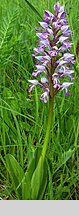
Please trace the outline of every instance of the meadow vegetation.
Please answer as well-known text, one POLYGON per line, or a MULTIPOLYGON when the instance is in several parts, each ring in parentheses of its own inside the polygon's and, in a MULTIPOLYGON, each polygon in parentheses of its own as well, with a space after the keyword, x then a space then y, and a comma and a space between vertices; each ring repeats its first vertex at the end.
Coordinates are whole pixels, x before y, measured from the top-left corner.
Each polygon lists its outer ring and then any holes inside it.
MULTIPOLYGON (((37 87, 29 94, 29 86, 28 79, 32 79, 32 73, 34 69, 34 65, 35 61, 32 57, 33 49, 35 46, 35 42, 36 38, 35 29, 38 25, 38 21, 40 21, 45 9, 50 10, 53 14, 53 6, 56 1, 54 0, 29 0, 30 4, 29 6, 25 0, 1 0, 0 3, 0 129, 1 133, 0 140, 0 199, 8 200, 19 199, 25 199, 24 196, 19 197, 14 186, 14 182, 9 174, 9 169, 7 161, 7 155, 10 154, 16 159, 20 166, 20 174, 18 182, 15 186, 18 186, 22 180, 23 172, 25 172, 37 146, 41 149, 43 144, 45 134, 47 126, 48 103, 46 104, 39 100, 41 90, 37 87), (38 14, 31 5, 31 4, 35 7, 38 12, 38 14)), ((74 71, 74 83, 71 87, 71 95, 68 97, 64 97, 62 92, 57 94, 55 98, 54 105, 52 124, 48 148, 46 156, 50 164, 48 185, 43 198, 45 200, 79 200, 79 55, 77 55, 76 62, 73 67, 74 71)), ((76 48, 79 37, 79 0, 63 0, 59 2, 64 5, 67 12, 68 20, 71 28, 74 32, 72 39, 73 44, 72 53, 76 54, 76 48)), ((18 173, 18 165, 16 165, 16 176, 18 173)))

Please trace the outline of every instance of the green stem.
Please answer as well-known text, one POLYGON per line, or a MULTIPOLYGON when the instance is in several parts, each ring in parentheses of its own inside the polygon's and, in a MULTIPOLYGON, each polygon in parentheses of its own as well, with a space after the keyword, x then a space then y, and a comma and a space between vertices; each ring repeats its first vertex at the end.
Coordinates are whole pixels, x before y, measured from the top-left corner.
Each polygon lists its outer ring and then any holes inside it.
POLYGON ((45 157, 45 156, 48 145, 49 138, 51 125, 52 120, 53 106, 54 97, 50 97, 49 100, 49 105, 48 118, 48 123, 46 133, 43 147, 42 152, 43 160, 45 157))

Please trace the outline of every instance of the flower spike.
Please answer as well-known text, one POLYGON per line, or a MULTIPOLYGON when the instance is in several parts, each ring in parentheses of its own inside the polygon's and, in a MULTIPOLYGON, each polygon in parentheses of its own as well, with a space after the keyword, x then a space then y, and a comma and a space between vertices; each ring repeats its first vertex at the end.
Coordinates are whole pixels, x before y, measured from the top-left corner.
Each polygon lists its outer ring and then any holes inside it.
POLYGON ((32 54, 33 58, 34 56, 36 60, 35 71, 31 74, 35 77, 37 77, 37 80, 29 80, 30 84, 30 90, 31 92, 34 87, 34 86, 38 85, 42 88, 43 92, 40 98, 42 100, 46 103, 47 103, 48 97, 52 97, 58 93, 60 91, 65 90, 64 96, 65 95, 66 96, 70 95, 69 89, 68 89, 71 84, 73 84, 74 79, 72 75, 74 71, 72 69, 73 64, 75 63, 74 56, 71 52, 70 50, 72 46, 71 39, 72 32, 69 27, 67 19, 65 9, 64 11, 64 6, 60 6, 60 2, 57 2, 54 6, 54 14, 53 14, 49 11, 45 10, 44 13, 44 18, 42 22, 39 22, 40 26, 36 28, 36 35, 38 38, 37 44, 38 44, 37 48, 34 48, 34 54, 32 54))

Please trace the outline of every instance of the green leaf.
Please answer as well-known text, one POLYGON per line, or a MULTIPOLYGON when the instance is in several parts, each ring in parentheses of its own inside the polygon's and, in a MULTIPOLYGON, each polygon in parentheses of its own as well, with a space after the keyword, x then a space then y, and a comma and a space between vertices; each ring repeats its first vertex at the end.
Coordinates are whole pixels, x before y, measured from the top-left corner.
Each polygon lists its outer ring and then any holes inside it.
POLYGON ((38 163, 39 158, 41 153, 41 148, 37 148, 35 151, 33 156, 30 162, 23 178, 20 186, 22 187, 23 194, 22 195, 22 199, 25 200, 30 200, 31 198, 31 182, 32 176, 35 170, 38 163))
POLYGON ((37 148, 34 153, 33 157, 30 162, 26 172, 25 175, 22 169, 19 164, 13 156, 9 154, 7 156, 7 161, 9 173, 14 187, 14 189, 18 198, 23 200, 38 199, 42 199, 46 188, 47 182, 47 165, 46 160, 43 160, 41 155, 41 157, 40 158, 41 150, 40 148, 37 148))
POLYGON ((20 186, 17 191, 17 188, 18 186, 21 182, 24 176, 24 174, 23 170, 19 164, 14 157, 10 154, 8 154, 6 158, 7 160, 8 170, 14 187, 14 189, 18 198, 21 199, 22 199, 22 187, 20 186))
POLYGON ((42 19, 43 19, 39 12, 37 10, 29 1, 25 0, 25 1, 34 12, 42 19))
POLYGON ((31 182, 31 199, 34 200, 38 200, 43 199, 44 193, 46 188, 47 182, 47 176, 48 178, 47 173, 47 164, 45 158, 44 161, 41 155, 40 158, 38 162, 37 166, 34 173, 33 174, 31 182))
MULTIPOLYGON (((48 171, 47 166, 47 162, 45 159, 43 167, 43 173, 42 180, 40 185, 39 192, 37 199, 40 200, 42 200, 43 199, 46 188, 48 181, 48 171)), ((40 174, 41 174, 41 173, 40 172, 40 174)))

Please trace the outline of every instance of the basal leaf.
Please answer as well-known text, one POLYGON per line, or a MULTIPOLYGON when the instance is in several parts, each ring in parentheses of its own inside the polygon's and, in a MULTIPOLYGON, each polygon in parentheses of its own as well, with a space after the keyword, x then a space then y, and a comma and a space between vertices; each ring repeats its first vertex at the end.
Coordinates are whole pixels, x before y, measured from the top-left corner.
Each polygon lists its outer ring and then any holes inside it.
POLYGON ((22 198, 24 200, 30 200, 31 198, 31 179, 34 172, 38 163, 39 158, 41 153, 41 149, 39 148, 37 148, 34 153, 34 155, 30 162, 23 178, 21 183, 22 191, 23 191, 22 198))
POLYGON ((46 188, 47 182, 47 167, 46 160, 43 160, 42 156, 40 156, 40 158, 38 162, 37 166, 34 173, 33 174, 31 182, 31 199, 33 200, 37 200, 42 199, 46 188))
POLYGON ((13 184, 14 188, 15 191, 17 196, 18 196, 19 199, 22 199, 22 187, 20 186, 17 192, 17 188, 19 184, 20 184, 24 176, 24 174, 23 170, 15 158, 10 154, 7 155, 7 160, 8 170, 13 184))

